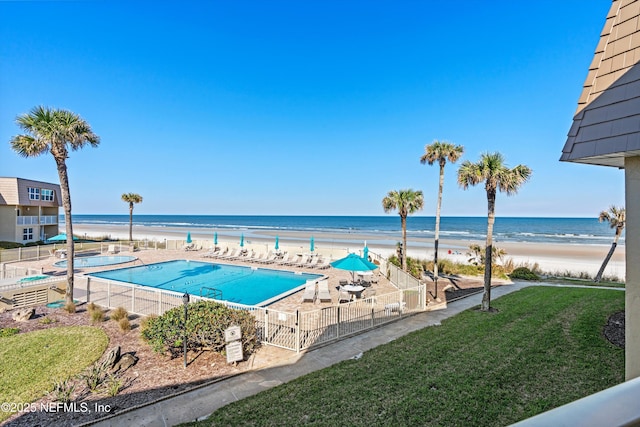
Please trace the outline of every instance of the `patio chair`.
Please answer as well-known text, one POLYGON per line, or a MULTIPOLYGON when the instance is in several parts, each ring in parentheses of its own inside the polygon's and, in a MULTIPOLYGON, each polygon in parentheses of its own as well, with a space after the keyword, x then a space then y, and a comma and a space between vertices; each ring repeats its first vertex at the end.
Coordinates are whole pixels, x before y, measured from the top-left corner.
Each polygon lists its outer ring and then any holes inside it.
POLYGON ((339 287, 339 290, 338 303, 349 302, 351 301, 351 294, 348 292, 342 289, 342 287, 339 287))
POLYGON ((314 281, 307 281, 305 289, 303 296, 302 302, 314 302, 316 295, 316 282, 314 281))
POLYGON ((330 302, 332 301, 328 285, 328 281, 329 280, 325 279, 318 282, 318 299, 322 302, 330 302))
POLYGON ((107 253, 112 254, 114 254, 118 252, 118 251, 115 244, 109 244, 108 247, 107 253))

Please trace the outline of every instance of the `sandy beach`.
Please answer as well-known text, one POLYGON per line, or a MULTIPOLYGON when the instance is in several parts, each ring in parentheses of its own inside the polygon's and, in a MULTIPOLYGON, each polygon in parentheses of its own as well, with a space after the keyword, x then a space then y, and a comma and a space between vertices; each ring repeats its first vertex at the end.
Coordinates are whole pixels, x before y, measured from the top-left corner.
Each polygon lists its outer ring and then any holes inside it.
MULTIPOLYGON (((543 272, 554 274, 563 274, 571 271, 575 276, 584 273, 595 276, 611 245, 591 245, 512 242, 495 241, 494 245, 506 251, 505 259, 511 258, 517 264, 532 265, 537 263, 543 272)), ((366 243, 370 251, 385 256, 395 253, 397 242, 401 241, 400 233, 396 236, 382 236, 377 234, 316 232, 313 236, 316 250, 320 252, 341 254, 345 251, 354 252, 360 251, 366 243)), ((299 251, 308 250, 311 236, 307 233, 293 231, 257 230, 218 230, 218 245, 234 247, 238 245, 240 235, 244 234, 245 244, 254 246, 258 249, 268 250, 273 249, 276 234, 279 239, 279 245, 284 249, 299 251)), ((187 232, 191 232, 191 238, 206 248, 213 244, 213 230, 197 228, 136 226, 134 222, 133 231, 134 240, 162 241, 167 240, 185 240, 187 232)), ((97 224, 74 224, 74 234, 88 238, 109 237, 115 239, 129 239, 129 225, 97 224)), ((449 259, 460 262, 466 262, 469 245, 477 243, 483 245, 484 241, 454 240, 441 240, 439 255, 441 259, 449 259)), ((433 239, 412 238, 408 240, 408 255, 416 258, 429 259, 433 257, 433 239)), ((625 278, 625 246, 618 246, 605 271, 605 277, 625 278)))

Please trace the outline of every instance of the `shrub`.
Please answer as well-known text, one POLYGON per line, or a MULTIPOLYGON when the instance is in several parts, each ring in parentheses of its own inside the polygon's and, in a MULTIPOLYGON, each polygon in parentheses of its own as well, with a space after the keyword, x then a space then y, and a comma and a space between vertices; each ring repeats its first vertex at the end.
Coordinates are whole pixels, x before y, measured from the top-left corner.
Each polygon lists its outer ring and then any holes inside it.
POLYGON ((19 333, 19 328, 0 328, 0 337, 7 337, 15 335, 19 333))
POLYGON ((107 375, 107 368, 100 364, 96 363, 89 367, 86 372, 80 375, 80 378, 91 392, 97 392, 99 387, 103 384, 106 379, 107 375))
MULTIPOLYGON (((236 325, 241 327, 243 352, 246 357, 255 351, 258 345, 256 333, 255 319, 252 314, 247 311, 229 308, 222 304, 210 301, 199 301, 188 305, 188 318, 186 326, 187 346, 188 350, 210 350, 221 353, 225 350, 225 341, 224 332, 229 326, 236 325)), ((169 352, 173 358, 182 353, 184 330, 184 307, 176 307, 155 318, 149 317, 141 333, 142 338, 149 343, 155 351, 162 353, 169 352)))
POLYGON ((128 318, 128 313, 126 309, 122 307, 117 308, 111 312, 110 317, 112 319, 118 322, 122 319, 127 318, 128 318))
POLYGON ((56 323, 57 321, 57 320, 48 316, 45 316, 39 320, 39 323, 44 324, 49 324, 56 323))
POLYGON ((76 312, 76 307, 75 303, 71 302, 67 302, 63 308, 67 313, 72 314, 76 312))
POLYGON ((99 323, 104 321, 105 319, 105 314, 103 310, 98 308, 94 309, 96 310, 90 311, 89 310, 89 315, 93 324, 99 323))
POLYGON ((526 267, 518 267, 513 270, 510 275, 509 275, 511 279, 517 279, 522 280, 537 281, 541 278, 535 273, 526 267))
POLYGON ((63 403, 67 403, 71 402, 73 394, 75 390, 75 385, 70 379, 66 379, 62 381, 56 381, 54 384, 53 390, 49 393, 55 401, 58 401, 63 403))
POLYGON ((149 327, 151 322, 155 319, 159 317, 159 316, 155 314, 152 314, 142 318, 140 322, 140 326, 141 332, 143 332, 149 327))
POLYGON ((118 322, 119 327, 122 332, 126 332, 131 330, 131 325, 129 320, 128 317, 122 317, 118 322))
POLYGON ((90 302, 87 306, 87 311, 90 313, 94 311, 99 308, 94 302, 90 302))

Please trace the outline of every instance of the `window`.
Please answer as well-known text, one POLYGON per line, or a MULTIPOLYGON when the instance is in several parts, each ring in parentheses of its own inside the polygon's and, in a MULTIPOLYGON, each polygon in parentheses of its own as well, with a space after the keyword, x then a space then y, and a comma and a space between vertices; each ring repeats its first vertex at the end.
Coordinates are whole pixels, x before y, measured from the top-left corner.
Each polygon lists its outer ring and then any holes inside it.
POLYGON ((24 228, 23 231, 23 241, 28 241, 33 240, 33 228, 24 228))
POLYGON ((40 189, 38 188, 29 187, 28 189, 29 199, 32 200, 39 200, 40 198, 40 189))
POLYGON ((46 189, 42 189, 41 192, 41 199, 44 201, 54 201, 54 190, 46 189))

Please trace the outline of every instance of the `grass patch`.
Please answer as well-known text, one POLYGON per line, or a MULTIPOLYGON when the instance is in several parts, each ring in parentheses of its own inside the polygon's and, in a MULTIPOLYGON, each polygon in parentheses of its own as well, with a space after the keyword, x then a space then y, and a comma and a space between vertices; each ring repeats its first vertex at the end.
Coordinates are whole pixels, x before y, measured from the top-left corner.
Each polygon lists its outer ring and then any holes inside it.
POLYGON ((219 409, 207 421, 185 424, 192 426, 225 425, 347 425, 360 426, 383 425, 460 425, 469 426, 508 425, 620 383, 624 381, 624 351, 612 345, 603 337, 602 330, 610 314, 624 309, 624 293, 597 289, 532 287, 495 299, 491 305, 500 311, 492 314, 471 309, 444 321, 441 326, 426 328, 366 352, 359 360, 348 360, 219 409))
MULTIPOLYGON (((54 384, 78 374, 97 360, 104 352, 108 344, 108 337, 101 329, 87 326, 53 328, 0 338, 0 402, 10 402, 21 403, 32 402, 43 396, 46 392, 54 389, 54 384)), ((12 413, 0 412, 0 422, 9 417, 12 413)))

